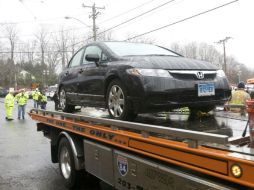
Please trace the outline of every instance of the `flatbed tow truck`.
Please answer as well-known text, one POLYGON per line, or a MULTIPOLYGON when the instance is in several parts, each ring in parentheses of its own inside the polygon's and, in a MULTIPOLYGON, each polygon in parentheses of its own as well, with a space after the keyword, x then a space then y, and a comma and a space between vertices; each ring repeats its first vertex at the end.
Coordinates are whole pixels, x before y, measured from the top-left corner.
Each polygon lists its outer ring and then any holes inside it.
MULTIPOLYGON (((230 141, 228 136, 159 126, 139 123, 92 117, 88 116, 35 109, 32 109, 29 114, 33 120, 37 121, 37 130, 43 132, 45 136, 51 140, 51 158, 53 163, 59 163, 59 167, 62 175, 68 187, 74 187, 81 180, 86 180, 80 177, 81 174, 92 175, 119 190, 168 190, 172 189, 181 190, 210 189, 226 190, 241 189, 254 189, 254 149, 249 146, 249 137, 241 138, 230 141)), ((253 116, 253 107, 248 115, 253 116)))

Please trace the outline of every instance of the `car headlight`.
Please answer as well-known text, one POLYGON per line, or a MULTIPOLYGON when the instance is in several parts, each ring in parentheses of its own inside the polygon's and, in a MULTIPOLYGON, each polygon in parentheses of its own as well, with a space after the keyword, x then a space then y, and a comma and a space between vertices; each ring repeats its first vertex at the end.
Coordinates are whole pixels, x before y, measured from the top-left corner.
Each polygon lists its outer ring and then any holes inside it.
POLYGON ((133 68, 131 69, 127 69, 126 72, 132 75, 141 76, 147 76, 162 77, 172 77, 167 70, 159 69, 143 69, 133 68))
POLYGON ((218 70, 217 72, 217 76, 220 77, 225 77, 226 76, 223 70, 218 70))

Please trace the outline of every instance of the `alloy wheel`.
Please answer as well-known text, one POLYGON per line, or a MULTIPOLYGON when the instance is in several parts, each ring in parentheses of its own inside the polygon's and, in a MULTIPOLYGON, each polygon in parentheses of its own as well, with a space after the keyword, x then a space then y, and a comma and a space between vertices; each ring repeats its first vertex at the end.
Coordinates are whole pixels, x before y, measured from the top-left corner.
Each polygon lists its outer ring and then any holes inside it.
POLYGON ((71 164, 70 155, 66 147, 62 147, 60 154, 60 165, 62 173, 65 179, 68 179, 70 177, 71 173, 71 164))
POLYGON ((117 118, 121 116, 124 110, 125 97, 124 96, 123 90, 117 85, 113 85, 110 90, 108 100, 108 108, 111 114, 112 115, 117 118))
POLYGON ((60 101, 60 107, 64 109, 66 105, 66 94, 64 90, 62 89, 60 92, 60 99, 59 97, 60 101))

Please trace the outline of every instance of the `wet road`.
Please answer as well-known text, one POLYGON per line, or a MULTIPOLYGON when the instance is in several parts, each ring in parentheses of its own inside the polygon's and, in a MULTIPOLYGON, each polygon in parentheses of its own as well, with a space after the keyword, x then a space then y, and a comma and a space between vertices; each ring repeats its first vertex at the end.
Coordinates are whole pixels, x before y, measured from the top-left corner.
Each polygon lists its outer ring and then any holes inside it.
MULTIPOLYGON (((36 189, 43 190, 63 190, 67 189, 64 184, 58 169, 58 164, 51 163, 50 150, 50 144, 49 139, 45 138, 42 133, 36 131, 36 123, 26 115, 26 120, 17 120, 17 106, 15 106, 14 113, 15 120, 8 122, 5 119, 5 114, 4 110, 3 99, 0 99, 0 190, 32 190, 36 189)), ((155 116, 150 114, 143 115, 137 118, 136 122, 146 123, 173 127, 200 131, 204 131, 236 137, 241 135, 246 123, 246 117, 240 117, 239 114, 230 114, 223 112, 216 112, 214 115, 205 118, 200 118, 190 122, 187 114, 176 114, 172 113, 168 114, 159 114, 155 116)), ((107 116, 106 111, 89 108, 87 109, 82 109, 83 113, 94 116, 107 116)), ((92 185, 86 186, 86 182, 82 182, 79 189, 90 190, 100 189, 105 190, 112 189, 102 182, 99 188, 92 185)), ((53 110, 53 102, 49 102, 46 109, 53 110)), ((32 108, 32 102, 30 99, 26 109, 29 110, 32 108)))
MULTIPOLYGON (((3 99, 0 99, 0 190, 66 190, 58 168, 58 164, 51 163, 50 150, 50 143, 49 139, 45 138, 42 133, 36 131, 36 124, 27 114, 25 120, 17 120, 17 106, 15 105, 14 113, 13 116, 14 120, 9 122, 5 120, 5 114, 4 110, 3 99)), ((95 190, 99 188, 89 184, 88 188, 84 182, 76 189, 95 190)), ((112 189, 105 184, 101 183, 99 189, 104 190, 112 189)), ((32 101, 29 100, 26 111, 30 110, 32 107, 32 101)), ((53 110, 53 103, 49 101, 48 108, 53 110)))

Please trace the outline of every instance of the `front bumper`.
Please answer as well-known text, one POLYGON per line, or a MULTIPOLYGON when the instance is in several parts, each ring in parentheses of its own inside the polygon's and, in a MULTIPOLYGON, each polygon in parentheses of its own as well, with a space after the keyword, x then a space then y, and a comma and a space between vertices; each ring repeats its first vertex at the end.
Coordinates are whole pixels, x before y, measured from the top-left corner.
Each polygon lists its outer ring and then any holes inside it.
POLYGON ((163 111, 167 111, 171 109, 182 107, 205 107, 210 106, 221 105, 225 103, 231 95, 231 91, 226 78, 217 77, 213 80, 180 80, 172 78, 154 77, 137 77, 132 76, 131 78, 132 82, 128 82, 127 87, 128 85, 128 99, 131 100, 133 109, 139 113, 144 112, 163 111), (213 83, 215 88, 215 95, 211 96, 206 96, 198 97, 198 83, 213 83))

